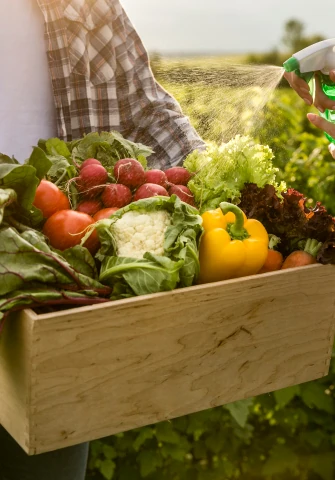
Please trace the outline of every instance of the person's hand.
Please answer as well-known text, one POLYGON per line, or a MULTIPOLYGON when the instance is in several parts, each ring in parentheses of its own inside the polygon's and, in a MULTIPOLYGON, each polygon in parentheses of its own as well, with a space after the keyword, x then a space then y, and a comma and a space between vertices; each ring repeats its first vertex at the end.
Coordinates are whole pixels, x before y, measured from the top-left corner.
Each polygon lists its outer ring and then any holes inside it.
MULTIPOLYGON (((310 122, 316 127, 321 129, 328 134, 333 138, 335 138, 335 124, 329 122, 323 118, 316 114, 310 113, 308 113, 307 116, 310 122)), ((335 146, 333 143, 329 145, 329 150, 334 159, 335 159, 335 146)))
MULTIPOLYGON (((303 79, 299 77, 293 72, 289 73, 285 72, 284 76, 290 85, 306 103, 308 105, 313 105, 313 98, 310 93, 308 84, 303 79)), ((319 77, 316 73, 315 78, 315 88, 314 105, 322 114, 326 109, 335 110, 335 102, 327 97, 322 90, 319 77)), ((335 125, 315 114, 309 113, 307 116, 309 120, 313 125, 327 133, 333 138, 335 138, 335 125)), ((335 144, 329 144, 329 151, 335 160, 335 144)), ((335 82, 335 70, 332 70, 329 75, 331 80, 335 82)))
MULTIPOLYGON (((313 103, 313 98, 309 91, 309 87, 305 80, 299 77, 293 72, 285 72, 284 76, 290 85, 298 94, 305 102, 306 104, 311 106, 313 103)), ((315 92, 314 105, 322 114, 326 109, 335 110, 335 104, 334 100, 329 99, 323 92, 320 83, 319 75, 315 74, 315 92)), ((332 70, 329 74, 331 80, 335 82, 335 70, 332 70)))

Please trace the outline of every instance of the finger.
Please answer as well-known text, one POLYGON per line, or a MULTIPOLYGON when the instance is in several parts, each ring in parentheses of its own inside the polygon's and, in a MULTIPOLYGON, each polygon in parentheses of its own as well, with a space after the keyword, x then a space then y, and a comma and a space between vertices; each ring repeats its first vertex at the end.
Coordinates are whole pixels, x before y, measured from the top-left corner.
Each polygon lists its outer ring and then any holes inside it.
POLYGON ((315 81, 315 97, 314 104, 317 109, 322 113, 327 109, 331 110, 335 110, 335 102, 327 97, 323 91, 321 86, 320 79, 317 75, 315 81))
POLYGON ((294 72, 285 72, 284 75, 285 79, 287 80, 289 84, 298 94, 305 102, 308 105, 312 105, 313 101, 313 99, 310 93, 308 85, 303 79, 294 74, 294 72))
POLYGON ((328 148, 329 148, 330 153, 335 160, 335 144, 331 143, 333 144, 330 144, 328 148))
POLYGON ((334 82, 335 82, 335 70, 331 70, 333 71, 330 71, 329 75, 331 80, 334 82))
POLYGON ((295 89, 299 89, 301 91, 305 91, 309 94, 309 87, 307 83, 301 78, 297 76, 294 72, 285 72, 283 77, 287 80, 291 87, 295 89))
POLYGON ((307 116, 308 120, 316 127, 321 129, 331 136, 331 137, 335 138, 335 125, 322 118, 318 115, 310 113, 307 116))
POLYGON ((300 77, 299 77, 296 75, 294 75, 293 78, 293 83, 296 89, 310 93, 310 90, 308 85, 305 80, 300 77))

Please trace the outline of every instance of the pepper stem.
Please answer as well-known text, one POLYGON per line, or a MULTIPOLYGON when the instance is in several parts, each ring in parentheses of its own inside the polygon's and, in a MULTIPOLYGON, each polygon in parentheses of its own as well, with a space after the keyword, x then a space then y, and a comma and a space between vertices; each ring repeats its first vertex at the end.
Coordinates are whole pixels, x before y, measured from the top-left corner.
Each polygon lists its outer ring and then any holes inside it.
POLYGON ((235 222, 230 225, 229 232, 234 238, 245 238, 249 236, 246 231, 244 227, 244 217, 241 209, 237 206, 233 204, 226 202, 221 202, 220 207, 224 215, 231 212, 235 215, 235 222))

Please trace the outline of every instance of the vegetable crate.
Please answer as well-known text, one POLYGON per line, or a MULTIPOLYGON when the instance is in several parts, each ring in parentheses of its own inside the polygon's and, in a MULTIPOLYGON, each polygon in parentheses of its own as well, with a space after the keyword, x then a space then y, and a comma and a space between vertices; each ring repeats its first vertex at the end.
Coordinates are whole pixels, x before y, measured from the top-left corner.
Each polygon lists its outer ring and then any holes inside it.
POLYGON ((103 305, 79 308, 55 313, 38 315, 30 309, 8 318, 0 343, 0 422, 29 454, 37 454, 199 411, 315 379, 327 375, 332 351, 334 327, 335 267, 317 265, 308 267, 187 288, 164 293, 111 302, 103 305))

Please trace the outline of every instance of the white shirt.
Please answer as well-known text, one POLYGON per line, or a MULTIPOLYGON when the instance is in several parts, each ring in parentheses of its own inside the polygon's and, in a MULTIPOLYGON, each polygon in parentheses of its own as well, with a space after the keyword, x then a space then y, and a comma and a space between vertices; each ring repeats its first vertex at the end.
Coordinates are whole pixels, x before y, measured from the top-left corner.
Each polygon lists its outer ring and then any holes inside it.
POLYGON ((30 156, 33 147, 40 138, 49 138, 57 135, 56 122, 56 116, 50 77, 49 73, 44 34, 43 16, 35 0, 0 0, 0 152, 10 156, 14 155, 21 163, 30 156))

